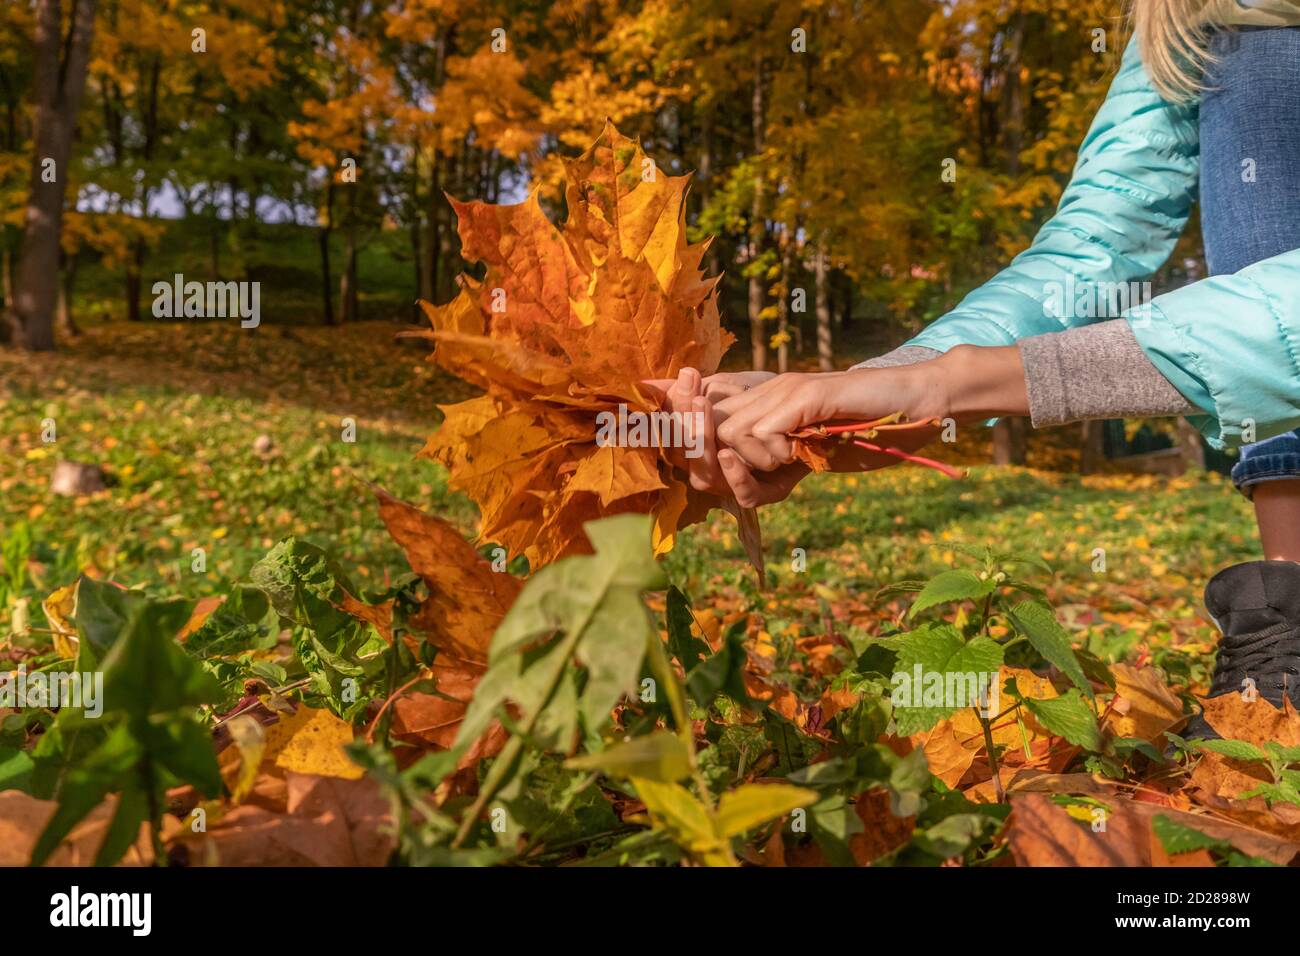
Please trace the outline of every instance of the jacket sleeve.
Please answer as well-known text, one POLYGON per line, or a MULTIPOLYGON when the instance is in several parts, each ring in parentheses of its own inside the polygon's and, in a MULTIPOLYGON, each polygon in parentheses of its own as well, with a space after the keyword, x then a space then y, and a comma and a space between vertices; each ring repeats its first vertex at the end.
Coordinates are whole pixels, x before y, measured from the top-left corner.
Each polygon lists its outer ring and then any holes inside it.
POLYGON ((966 296, 954 310, 942 316, 906 344, 944 351, 958 344, 1008 345, 1028 336, 1054 332, 1117 315, 1076 315, 1070 290, 1083 290, 1091 283, 1128 283, 1148 278, 1167 259, 1184 227, 1196 195, 1199 165, 1198 104, 1177 105, 1166 102, 1154 89, 1141 62, 1136 42, 1130 42, 1120 69, 1081 146, 1074 171, 1055 214, 1041 227, 1032 244, 998 275, 966 296))
POLYGON ((1190 401, 1208 414, 1192 419, 1216 448, 1264 439, 1300 426, 1300 248, 1251 265, 1234 274, 1208 278, 1160 296, 1125 313, 1137 340, 1154 365, 1190 401))

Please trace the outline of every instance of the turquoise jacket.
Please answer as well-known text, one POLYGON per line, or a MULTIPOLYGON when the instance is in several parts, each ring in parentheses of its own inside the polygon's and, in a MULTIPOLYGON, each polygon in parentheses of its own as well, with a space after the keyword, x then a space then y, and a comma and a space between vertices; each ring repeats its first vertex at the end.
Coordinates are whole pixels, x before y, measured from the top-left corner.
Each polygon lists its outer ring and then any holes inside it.
MULTIPOLYGON (((907 343, 943 351, 958 344, 1008 345, 1024 338, 1094 321, 1047 305, 1054 289, 1081 287, 1084 283, 1130 283, 1148 279, 1171 254, 1198 193, 1198 104, 1170 104, 1156 92, 1144 68, 1136 43, 1130 43, 1119 71, 1081 146, 1071 180, 1055 213, 1009 267, 965 297, 960 304, 907 343)), ((1241 445, 1243 429, 1256 441, 1300 426, 1300 253, 1298 249, 1255 264, 1239 272, 1195 282, 1123 312, 1143 350, 1162 374, 1205 415, 1192 418, 1213 446, 1241 445)))

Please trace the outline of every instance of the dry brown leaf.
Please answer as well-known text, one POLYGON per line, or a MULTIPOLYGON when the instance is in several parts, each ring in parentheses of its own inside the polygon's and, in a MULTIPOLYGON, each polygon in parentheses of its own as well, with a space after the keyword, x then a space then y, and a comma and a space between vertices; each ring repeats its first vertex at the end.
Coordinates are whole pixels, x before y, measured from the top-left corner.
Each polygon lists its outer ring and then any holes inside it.
POLYGON ((209 824, 207 833, 195 833, 184 827, 170 837, 173 842, 188 847, 193 864, 235 866, 385 866, 394 846, 386 831, 391 827, 390 803, 375 782, 368 779, 353 780, 291 773, 286 774, 286 802, 282 810, 250 800, 209 824))
POLYGON ((886 790, 868 790, 855 798, 854 808, 863 824, 863 831, 850 837, 849 846, 856 862, 862 867, 911 841, 916 817, 897 817, 890 810, 890 795, 886 790))
MULTIPOLYGON (((1054 773, 1038 769, 1025 767, 1016 768, 1000 767, 999 775, 1006 794, 1027 793, 1050 793, 1091 796, 1101 798, 1115 798, 1117 785, 1085 773, 1054 773)), ((995 789, 991 778, 963 791, 967 798, 978 803, 994 803, 997 799, 995 789)))
POLYGON ((1242 740, 1260 746, 1269 741, 1273 741, 1284 746, 1300 746, 1300 716, 1288 698, 1284 697, 1282 708, 1276 707, 1261 696, 1248 700, 1237 692, 1202 700, 1205 719, 1225 739, 1242 740))
POLYGON ((965 775, 980 752, 982 744, 982 735, 976 736, 963 735, 959 737, 950 721, 942 720, 931 729, 911 736, 910 741, 924 751, 930 772, 954 789, 965 775))
MULTIPOLYGON (((1275 707, 1261 696, 1249 701, 1237 692, 1203 700, 1205 718, 1224 739, 1245 741, 1261 748, 1270 741, 1286 746, 1300 746, 1300 715, 1285 696, 1282 709, 1275 707)), ((1235 802, 1241 794, 1273 780, 1263 763, 1237 761, 1217 753, 1206 752, 1197 764, 1188 785, 1202 794, 1235 802)), ((1279 805, 1273 809, 1286 816, 1285 806, 1279 805)), ((1252 806, 1240 809, 1253 814, 1255 804, 1252 800, 1252 806)), ((1263 800, 1257 797, 1258 807, 1263 808, 1263 800)), ((1300 818, 1300 808, 1291 808, 1297 811, 1296 816, 1300 818)), ((1290 823, 1278 823, 1285 829, 1290 823)))
POLYGON ((1150 667, 1135 667, 1122 663, 1112 665, 1111 671, 1116 679, 1116 692, 1106 724, 1107 729, 1119 737, 1139 738, 1155 743, 1163 743, 1163 733, 1177 726, 1184 720, 1182 704, 1155 669, 1150 667))
MULTIPOLYGON (((404 552, 411 567, 426 585, 427 597, 411 624, 438 650, 428 676, 433 679, 439 694, 408 692, 393 701, 393 737, 404 742, 426 744, 445 749, 453 744, 476 685, 486 670, 491 637, 517 597, 524 583, 508 571, 497 571, 451 525, 375 488, 384 524, 404 552)), ((459 761, 462 767, 498 752, 506 736, 496 722, 459 761)))
MULTIPOLYGON (((35 844, 57 808, 57 802, 37 799, 19 791, 0 792, 0 866, 28 866, 35 844)), ((74 827, 51 855, 45 866, 91 866, 115 813, 118 798, 114 795, 109 797, 74 827)), ((142 824, 137 838, 118 865, 131 866, 152 866, 154 857, 148 824, 142 824)))
POLYGON ((423 581, 429 594, 412 625, 426 633, 441 655, 461 661, 486 666, 490 638, 522 589, 522 580, 507 572, 497 572, 449 523, 426 513, 376 488, 381 517, 389 533, 403 550, 411 568, 423 581))
POLYGON ((1084 866, 1119 867, 1152 865, 1147 827, 1137 816, 1113 811, 1106 818, 1104 831, 1098 832, 1074 818, 1044 794, 1028 794, 1014 799, 1007 831, 1009 848, 1019 866, 1084 866))
POLYGON ((1191 828, 1217 840, 1226 840, 1242 853, 1285 866, 1290 864, 1300 851, 1300 840, 1285 837, 1240 823, 1220 819, 1201 813, 1195 813, 1174 808, 1134 801, 1122 804, 1124 811, 1145 819, 1148 823, 1156 815, 1167 817, 1173 822, 1191 828))

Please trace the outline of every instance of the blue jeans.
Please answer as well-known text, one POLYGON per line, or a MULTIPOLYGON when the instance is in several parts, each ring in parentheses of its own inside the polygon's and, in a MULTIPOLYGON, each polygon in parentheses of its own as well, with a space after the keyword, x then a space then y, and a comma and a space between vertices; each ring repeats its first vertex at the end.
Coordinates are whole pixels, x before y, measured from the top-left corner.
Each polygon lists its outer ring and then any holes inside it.
MULTIPOLYGON (((1216 62, 1210 67, 1200 108, 1201 218, 1208 268, 1212 275, 1234 273, 1258 261, 1300 248, 1300 27, 1225 31, 1215 36, 1210 46, 1216 62)), ((1251 486, 1269 480, 1300 479, 1300 429, 1243 447, 1240 459, 1232 470, 1233 483, 1249 497, 1251 486)))

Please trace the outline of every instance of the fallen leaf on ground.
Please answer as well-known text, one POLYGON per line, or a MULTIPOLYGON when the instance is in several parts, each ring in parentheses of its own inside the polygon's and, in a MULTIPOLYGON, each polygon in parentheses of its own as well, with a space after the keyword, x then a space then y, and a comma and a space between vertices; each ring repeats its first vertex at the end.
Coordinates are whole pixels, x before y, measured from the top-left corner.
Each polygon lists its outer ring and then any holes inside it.
POLYGON ((1117 737, 1141 738, 1150 742, 1163 744, 1165 731, 1173 729, 1183 721, 1183 710, 1181 701, 1169 688, 1158 672, 1152 667, 1135 667, 1122 663, 1111 665, 1111 672, 1116 680, 1116 691, 1106 723, 1107 728, 1117 737))
MULTIPOLYGON (((20 791, 0 792, 0 866, 28 866, 36 842, 57 809, 57 802, 40 800, 20 791)), ((71 830, 46 862, 46 866, 91 866, 116 812, 118 798, 114 795, 107 798, 71 830)), ((133 866, 151 866, 154 858, 148 824, 141 824, 138 837, 118 865, 133 866)))
POLYGON ((206 833, 195 833, 183 827, 170 839, 190 849, 192 863, 228 866, 385 866, 394 846, 386 831, 392 826, 389 801, 374 781, 367 779, 353 780, 292 773, 286 775, 285 807, 281 810, 247 802, 210 823, 206 833))

